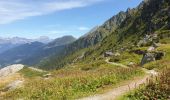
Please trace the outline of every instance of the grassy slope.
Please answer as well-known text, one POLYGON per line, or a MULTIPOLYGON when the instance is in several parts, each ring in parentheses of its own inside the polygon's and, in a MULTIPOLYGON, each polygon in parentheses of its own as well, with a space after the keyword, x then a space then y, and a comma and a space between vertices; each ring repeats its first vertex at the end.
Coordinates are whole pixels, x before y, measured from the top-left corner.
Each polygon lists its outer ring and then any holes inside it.
POLYGON ((102 41, 105 37, 109 35, 113 32, 114 32, 117 27, 123 22, 126 17, 127 13, 125 12, 121 12, 119 13, 108 20, 101 26, 97 28, 97 29, 90 32, 87 35, 80 38, 74 42, 66 46, 64 50, 58 55, 54 55, 40 62, 39 67, 40 68, 48 70, 53 69, 57 69, 63 67, 67 64, 72 62, 77 54, 77 52, 82 51, 85 49, 85 52, 87 48, 90 49, 94 47, 92 46, 94 46, 102 41))
MULTIPOLYGON (((19 98, 24 98, 27 100, 34 99, 39 100, 54 99, 58 100, 65 99, 74 99, 80 97, 86 96, 92 94, 103 91, 104 88, 105 90, 108 86, 111 87, 117 85, 121 82, 127 80, 133 79, 135 75, 136 77, 144 74, 142 70, 139 68, 131 68, 127 69, 121 68, 108 64, 103 61, 99 61, 92 64, 76 64, 73 66, 66 67, 66 68, 51 72, 53 76, 54 77, 47 80, 46 80, 42 78, 34 78, 28 79, 25 83, 25 87, 10 92, 5 95, 5 98, 10 98, 10 97, 14 99, 19 98)), ((27 75, 28 72, 22 71, 22 73, 27 75)))
POLYGON ((167 100, 169 99, 170 91, 169 93, 170 89, 170 83, 169 85, 170 77, 169 79, 170 75, 170 67, 168 68, 164 68, 161 72, 158 77, 155 77, 151 79, 149 79, 147 83, 142 86, 141 86, 135 90, 128 93, 123 96, 118 98, 118 100, 167 100))
POLYGON ((46 74, 48 73, 46 72, 39 72, 35 70, 33 70, 27 67, 24 67, 23 69, 19 71, 20 74, 27 78, 40 77, 41 77, 46 74))
MULTIPOLYGON (((127 64, 130 62, 135 62, 135 63, 139 62, 139 56, 134 54, 129 54, 127 53, 131 50, 135 48, 136 48, 136 44, 147 34, 157 33, 161 43, 163 42, 167 42, 168 43, 170 35, 169 34, 168 17, 167 10, 169 6, 168 2, 170 1, 166 0, 162 3, 161 0, 149 0, 152 1, 148 4, 145 4, 142 9, 135 10, 131 12, 131 13, 120 26, 117 30, 113 32, 108 36, 100 43, 94 47, 90 47, 86 52, 87 56, 81 61, 84 62, 94 61, 102 58, 102 55, 107 51, 111 51, 115 52, 117 51, 121 53, 126 53, 122 55, 128 54, 124 61, 123 58, 119 58, 122 60, 121 63, 127 64), (121 48, 126 49, 121 52, 121 48), (132 57, 136 58, 135 60, 130 58, 132 58, 132 57), (128 51, 127 52, 123 52, 126 51, 128 51)), ((68 56, 69 57, 73 57, 74 54, 78 54, 75 52, 68 56)), ((70 63, 73 59, 71 60, 70 60, 69 58, 70 63)), ((66 60, 68 59, 64 59, 62 60, 66 60)))
POLYGON ((170 44, 162 44, 158 49, 160 51, 162 51, 166 52, 166 56, 161 60, 153 62, 151 62, 145 65, 144 67, 148 69, 152 69, 156 70, 160 72, 160 75, 157 77, 151 78, 145 85, 140 87, 135 90, 130 92, 119 98, 117 99, 122 100, 139 100, 144 99, 149 100, 147 99, 152 100, 152 99, 167 100, 169 98, 170 92, 169 93, 170 89, 170 83, 169 85, 170 79, 169 77, 170 73, 170 44))

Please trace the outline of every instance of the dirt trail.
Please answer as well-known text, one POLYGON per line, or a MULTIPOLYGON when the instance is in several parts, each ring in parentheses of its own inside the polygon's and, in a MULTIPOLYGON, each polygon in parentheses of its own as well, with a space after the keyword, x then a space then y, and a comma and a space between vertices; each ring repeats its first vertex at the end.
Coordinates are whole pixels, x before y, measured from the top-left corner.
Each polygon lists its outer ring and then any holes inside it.
POLYGON ((27 67, 30 68, 32 70, 39 72, 47 72, 45 71, 44 70, 32 67, 27 67))
POLYGON ((118 63, 113 62, 109 62, 109 59, 104 60, 109 64, 116 65, 114 66, 119 66, 124 68, 128 68, 128 66, 118 63))
POLYGON ((97 94, 93 96, 87 97, 80 99, 78 100, 114 100, 118 97, 130 91, 130 90, 134 90, 135 88, 140 86, 141 84, 146 83, 147 79, 151 76, 153 76, 157 75, 157 72, 153 71, 154 70, 149 71, 145 70, 148 74, 144 77, 143 78, 134 80, 129 83, 125 84, 127 85, 120 86, 116 88, 115 88, 112 90, 106 93, 102 94, 97 94))
POLYGON ((148 77, 149 76, 142 78, 144 79, 136 80, 126 85, 118 87, 108 92, 103 94, 99 94, 92 96, 81 99, 79 100, 113 100, 117 97, 131 90, 136 88, 137 87, 141 84, 145 83, 145 82, 148 77))

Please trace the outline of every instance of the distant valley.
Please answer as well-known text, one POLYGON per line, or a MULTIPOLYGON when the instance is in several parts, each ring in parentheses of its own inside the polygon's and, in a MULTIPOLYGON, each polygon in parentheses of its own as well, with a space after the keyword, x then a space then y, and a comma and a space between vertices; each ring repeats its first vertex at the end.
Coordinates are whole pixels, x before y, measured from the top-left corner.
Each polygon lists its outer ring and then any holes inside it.
MULTIPOLYGON (((5 44, 5 42, 11 42, 11 46, 14 46, 12 47, 7 49, 0 53, 0 62, 1 66, 4 66, 12 64, 16 64, 20 63, 28 65, 32 65, 37 63, 44 58, 54 54, 55 53, 61 51, 61 48, 62 50, 64 46, 76 40, 74 37, 70 36, 63 36, 65 37, 58 38, 54 40, 51 40, 51 43, 49 39, 44 39, 46 40, 40 39, 34 40, 20 39, 16 39, 16 42, 12 41, 13 40, 7 41, 3 41, 6 48, 7 44, 5 44)), ((3 42, 1 42, 2 43, 3 45, 3 42)))

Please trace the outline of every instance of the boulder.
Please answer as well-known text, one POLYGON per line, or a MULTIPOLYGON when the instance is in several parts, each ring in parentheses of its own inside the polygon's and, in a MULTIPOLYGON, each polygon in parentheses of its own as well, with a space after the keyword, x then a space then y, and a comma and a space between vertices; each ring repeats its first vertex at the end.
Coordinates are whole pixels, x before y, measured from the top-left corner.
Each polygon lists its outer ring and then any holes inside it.
POLYGON ((142 57, 141 64, 142 66, 147 63, 153 61, 157 60, 161 60, 163 56, 164 56, 166 55, 162 52, 148 52, 144 54, 143 55, 143 59, 142 57))
POLYGON ((142 66, 147 63, 153 61, 155 61, 155 54, 153 53, 145 53, 143 56, 141 63, 142 66))

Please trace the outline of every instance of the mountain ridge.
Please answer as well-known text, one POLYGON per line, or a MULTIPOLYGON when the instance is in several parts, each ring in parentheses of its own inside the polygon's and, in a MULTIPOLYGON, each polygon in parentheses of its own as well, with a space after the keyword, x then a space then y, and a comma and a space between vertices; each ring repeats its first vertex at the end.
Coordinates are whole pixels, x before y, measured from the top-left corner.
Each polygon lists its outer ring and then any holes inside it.
MULTIPOLYGON (((121 12, 118 14, 122 13, 126 13, 126 18, 123 20, 121 20, 120 26, 115 29, 114 25, 109 22, 111 19, 107 21, 110 25, 111 25, 112 29, 107 31, 108 33, 102 31, 101 27, 99 27, 99 29, 95 31, 98 36, 94 35, 90 36, 91 34, 83 38, 81 38, 73 43, 67 47, 62 56, 58 56, 56 55, 50 58, 39 65, 42 68, 49 69, 51 68, 47 68, 48 65, 56 67, 61 67, 74 61, 76 53, 86 48, 90 49, 85 52, 85 56, 88 55, 88 57, 92 60, 107 51, 112 51, 119 50, 122 48, 129 48, 137 43, 142 38, 147 34, 151 34, 158 30, 158 31, 162 31, 168 29, 169 29, 169 22, 168 11, 169 7, 168 5, 169 1, 167 0, 149 0, 141 3, 140 5, 135 8, 131 9, 127 9, 127 11, 125 12, 121 12), (92 42, 88 42, 90 41, 88 37, 92 38, 92 42), (71 53, 67 53, 68 50, 71 53)), ((102 26, 106 27, 107 25, 106 23, 102 26)), ((106 29, 108 28, 103 28, 106 29)))

